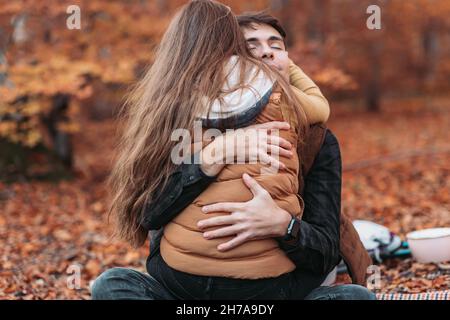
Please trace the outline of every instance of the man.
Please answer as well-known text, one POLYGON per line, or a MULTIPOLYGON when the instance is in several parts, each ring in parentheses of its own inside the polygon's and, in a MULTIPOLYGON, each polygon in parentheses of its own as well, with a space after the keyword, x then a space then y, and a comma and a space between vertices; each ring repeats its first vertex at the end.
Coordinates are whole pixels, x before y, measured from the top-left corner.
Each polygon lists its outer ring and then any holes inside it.
MULTIPOLYGON (((340 209, 341 189, 341 161, 339 145, 334 135, 328 129, 318 145, 320 149, 310 165, 308 173, 304 180, 304 186, 302 194, 305 204, 304 212, 301 221, 288 218, 277 222, 282 225, 276 225, 271 217, 274 211, 281 210, 266 191, 254 180, 248 177, 246 183, 255 196, 252 200, 239 206, 239 219, 234 219, 237 213, 233 204, 219 203, 204 207, 205 220, 201 221, 203 227, 218 226, 217 218, 208 218, 208 213, 219 211, 230 211, 228 228, 236 228, 236 236, 228 242, 221 245, 221 250, 229 250, 255 238, 265 238, 274 237, 274 230, 286 230, 286 234, 275 237, 279 244, 296 266, 295 275, 302 289, 290 297, 296 299, 374 299, 374 294, 359 285, 345 285, 330 287, 321 286, 328 273, 339 263, 341 256, 340 233, 342 233, 340 209)), ((205 174, 201 164, 182 164, 171 177, 167 187, 161 191, 157 201, 147 204, 145 212, 148 229, 157 231, 151 233, 150 255, 147 260, 148 275, 129 269, 117 268, 103 274, 101 281, 96 281, 95 292, 109 292, 109 295, 96 298, 163 299, 172 299, 170 292, 157 279, 154 261, 159 253, 159 244, 163 227, 199 195, 215 179, 205 174), (114 290, 116 286, 122 290, 114 290)), ((288 78, 289 62, 284 40, 286 35, 282 27, 274 17, 263 13, 237 16, 250 48, 255 55, 277 68, 288 78)), ((310 85, 307 92, 303 92, 300 100, 316 100, 318 107, 324 102, 319 100, 321 95, 313 94, 319 89, 305 74, 300 81, 309 81, 310 85)), ((209 232, 209 239, 221 237, 223 227, 209 232)), ((306 139, 307 144, 313 141, 306 139)))

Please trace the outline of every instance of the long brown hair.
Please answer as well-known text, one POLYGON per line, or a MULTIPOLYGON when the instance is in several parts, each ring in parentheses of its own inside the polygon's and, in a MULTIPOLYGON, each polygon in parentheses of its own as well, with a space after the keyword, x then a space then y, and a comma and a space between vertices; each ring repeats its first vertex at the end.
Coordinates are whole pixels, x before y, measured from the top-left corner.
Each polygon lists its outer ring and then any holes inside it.
POLYGON ((242 63, 240 78, 242 84, 249 67, 259 66, 266 74, 279 83, 286 93, 289 100, 298 103, 287 82, 278 73, 254 57, 249 50, 244 37, 235 17, 227 6, 211 0, 194 0, 183 6, 173 19, 163 37, 156 53, 154 62, 140 81, 132 88, 118 116, 124 120, 125 128, 118 146, 119 153, 108 182, 113 196, 108 216, 113 216, 116 224, 115 234, 136 247, 143 245, 147 237, 147 231, 142 225, 144 203, 155 198, 156 191, 164 188, 170 175, 175 167, 170 158, 171 151, 178 142, 171 140, 171 134, 175 129, 184 128, 191 130, 198 115, 205 111, 204 96, 214 99, 219 97, 226 77, 223 71, 225 63, 233 55, 237 55, 242 63))

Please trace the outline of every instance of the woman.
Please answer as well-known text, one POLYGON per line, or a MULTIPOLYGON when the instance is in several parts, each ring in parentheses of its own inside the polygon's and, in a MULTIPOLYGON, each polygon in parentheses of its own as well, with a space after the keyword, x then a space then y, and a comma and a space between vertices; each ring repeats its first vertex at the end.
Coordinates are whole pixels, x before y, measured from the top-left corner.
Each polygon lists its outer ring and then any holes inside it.
MULTIPOLYGON (((171 141, 172 131, 181 128, 193 130, 195 121, 202 118, 204 124, 219 128, 240 127, 253 123, 252 129, 281 129, 286 135, 267 139, 263 147, 253 151, 266 163, 286 169, 290 174, 289 179, 298 175, 298 159, 291 149, 301 138, 306 126, 306 118, 299 108, 292 108, 299 103, 285 78, 252 56, 235 18, 228 7, 212 1, 199 0, 191 2, 182 9, 173 20, 163 38, 153 65, 131 94, 124 109, 127 125, 121 144, 120 156, 111 175, 111 187, 114 195, 111 210, 117 223, 119 236, 137 247, 145 242, 148 233, 142 213, 145 202, 157 199, 158 191, 163 189, 175 167, 171 159, 171 154, 177 142, 171 141), (250 90, 258 89, 249 107, 241 109, 241 104, 227 110, 233 100, 229 95, 238 92, 245 97, 250 83, 250 90), (284 162, 280 161, 267 152, 268 149, 285 157, 284 162), (273 117, 260 116, 263 109, 273 113, 273 117), (290 106, 291 109, 279 109, 280 101, 282 106, 290 106), (292 120, 287 125, 283 120, 292 120), (232 116, 223 117, 224 113, 232 116)), ((185 249, 175 246, 168 241, 162 246, 163 255, 172 266, 167 265, 163 259, 160 265, 156 265, 155 276, 166 273, 167 277, 157 279, 135 272, 132 276, 139 277, 151 287, 166 286, 171 294, 154 298, 178 298, 183 299, 210 298, 207 293, 211 281, 220 282, 224 289, 223 294, 213 298, 257 299, 283 299, 288 297, 288 289, 292 281, 293 264, 277 250, 274 241, 265 240, 254 246, 248 246, 234 256, 216 256, 219 260, 223 258, 231 260, 244 256, 247 262, 251 260, 251 251, 257 249, 261 263, 270 262, 268 266, 261 265, 263 272, 254 268, 248 272, 242 264, 223 268, 217 267, 201 269, 202 261, 190 260, 195 266, 181 262, 185 258, 195 256, 198 252, 191 251, 183 257, 172 253, 184 253, 185 249), (281 268, 277 268, 276 259, 282 259, 281 268), (269 259, 265 259, 267 251, 271 255, 269 259), (256 295, 255 288, 262 288, 256 295)), ((203 172, 215 177, 225 166, 216 162, 202 164, 203 172)), ((93 298, 103 298, 108 285, 94 283, 93 298)), ((301 214, 302 204, 289 193, 290 200, 285 202, 290 208, 294 207, 297 215, 301 214)), ((193 217, 189 212, 179 217, 192 221, 184 226, 187 231, 192 227, 193 217)), ((173 240, 179 231, 169 227, 167 238, 173 240)), ((210 143, 206 148, 220 149, 218 139, 210 143)), ((268 185, 280 189, 274 181, 267 180, 268 185)), ((213 248, 208 246, 209 255, 217 255, 213 248)), ((222 157, 226 158, 229 150, 225 150, 222 157)), ((256 154, 246 154, 248 159, 256 154)), ((295 183, 290 188, 296 189, 295 183)))

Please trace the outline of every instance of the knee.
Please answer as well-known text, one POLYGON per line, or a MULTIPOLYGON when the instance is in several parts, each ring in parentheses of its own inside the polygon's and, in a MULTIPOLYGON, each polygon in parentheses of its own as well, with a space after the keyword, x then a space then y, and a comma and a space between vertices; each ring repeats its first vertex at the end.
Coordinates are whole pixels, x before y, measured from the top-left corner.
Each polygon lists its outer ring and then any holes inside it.
POLYGON ((345 299, 350 300, 376 300, 376 295, 365 287, 360 285, 356 285, 350 284, 348 285, 344 285, 345 299))
POLYGON ((117 280, 123 278, 123 268, 113 268, 107 270, 98 276, 94 281, 91 287, 91 295, 93 300, 109 300, 114 298, 110 294, 114 291, 114 287, 117 280))

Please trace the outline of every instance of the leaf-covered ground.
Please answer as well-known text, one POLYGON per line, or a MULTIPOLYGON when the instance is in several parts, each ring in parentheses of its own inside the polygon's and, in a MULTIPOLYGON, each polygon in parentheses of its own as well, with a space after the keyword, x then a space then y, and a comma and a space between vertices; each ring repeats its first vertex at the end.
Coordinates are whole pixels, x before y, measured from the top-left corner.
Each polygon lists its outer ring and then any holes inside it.
MULTIPOLYGON (((126 266, 143 270, 149 244, 138 250, 134 250, 126 244, 109 238, 110 230, 105 216, 108 195, 103 182, 109 170, 113 153, 115 125, 113 121, 83 123, 83 130, 75 139, 77 179, 56 184, 43 182, 0 184, 0 299, 89 299, 89 283, 101 272, 114 266, 126 266), (69 278, 78 267, 81 275, 80 289, 71 289, 68 285, 69 278)), ((346 106, 333 105, 334 111, 329 125, 338 137, 341 145, 344 167, 343 196, 343 210, 356 219, 367 219, 385 225, 404 238, 407 232, 420 228, 450 226, 450 146, 448 130, 450 126, 450 105, 447 100, 424 101, 385 102, 383 113, 375 114, 345 110, 346 106)), ((407 292, 411 293, 450 289, 450 273, 446 265, 420 264, 410 259, 389 261, 380 266, 382 273, 381 292, 407 292)), ((339 276, 339 282, 349 281, 345 277, 339 276)))

